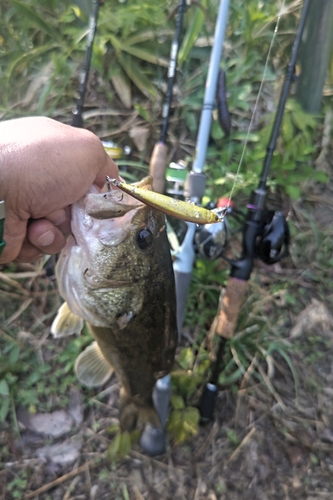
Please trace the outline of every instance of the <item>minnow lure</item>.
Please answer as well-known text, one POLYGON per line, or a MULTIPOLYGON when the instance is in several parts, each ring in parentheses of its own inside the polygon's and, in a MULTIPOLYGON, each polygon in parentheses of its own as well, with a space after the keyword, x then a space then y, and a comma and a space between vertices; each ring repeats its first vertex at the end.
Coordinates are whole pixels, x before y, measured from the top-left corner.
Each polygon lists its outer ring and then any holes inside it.
POLYGON ((159 193, 132 185, 126 184, 125 182, 107 177, 107 185, 110 190, 110 183, 145 204, 150 206, 168 215, 184 221, 191 222, 198 224, 208 224, 220 222, 223 218, 221 214, 225 212, 219 208, 217 212, 203 208, 191 203, 175 199, 159 193))

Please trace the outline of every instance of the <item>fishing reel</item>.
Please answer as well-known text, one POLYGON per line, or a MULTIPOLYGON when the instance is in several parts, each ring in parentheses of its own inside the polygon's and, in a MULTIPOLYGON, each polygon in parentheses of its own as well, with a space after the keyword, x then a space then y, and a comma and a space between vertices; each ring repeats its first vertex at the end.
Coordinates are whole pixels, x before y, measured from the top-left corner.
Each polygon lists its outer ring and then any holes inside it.
POLYGON ((183 199, 184 197, 184 187, 186 179, 188 172, 186 168, 186 164, 180 160, 178 163, 172 161, 166 171, 166 193, 176 198, 183 199))
POLYGON ((198 253, 207 260, 214 260, 222 255, 228 243, 231 231, 227 215, 233 213, 233 203, 226 198, 220 198, 216 205, 212 200, 205 208, 219 212, 219 209, 224 215, 220 222, 212 224, 207 224, 198 227, 194 239, 198 253))
POLYGON ((288 254, 290 239, 290 234, 287 222, 281 211, 272 212, 274 211, 267 211, 267 219, 264 224, 262 233, 256 246, 256 252, 259 258, 265 263, 271 265, 278 262, 288 254))

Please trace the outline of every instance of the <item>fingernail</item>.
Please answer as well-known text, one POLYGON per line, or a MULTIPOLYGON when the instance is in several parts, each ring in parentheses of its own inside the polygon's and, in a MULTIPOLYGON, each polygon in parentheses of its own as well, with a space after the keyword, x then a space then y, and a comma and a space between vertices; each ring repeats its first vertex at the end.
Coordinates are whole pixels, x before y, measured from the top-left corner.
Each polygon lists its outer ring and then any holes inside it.
POLYGON ((47 246, 51 244, 54 240, 55 239, 55 235, 53 231, 49 230, 43 234, 37 239, 36 243, 40 246, 47 246))

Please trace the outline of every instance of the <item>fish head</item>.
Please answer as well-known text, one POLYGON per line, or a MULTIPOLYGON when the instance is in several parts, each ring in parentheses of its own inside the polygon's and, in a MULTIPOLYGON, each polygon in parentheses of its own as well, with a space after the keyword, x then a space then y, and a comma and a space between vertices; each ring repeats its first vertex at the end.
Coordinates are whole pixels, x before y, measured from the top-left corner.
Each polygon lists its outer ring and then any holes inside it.
POLYGON ((113 314, 117 314, 117 318, 123 317, 124 326, 141 309, 143 293, 142 289, 163 264, 160 259, 165 252, 165 216, 157 210, 147 206, 117 189, 113 189, 107 192, 100 192, 94 185, 87 194, 72 206, 72 235, 60 256, 56 271, 60 293, 67 302, 71 310, 94 326, 108 326, 115 318, 113 314), (122 316, 119 311, 127 311, 122 316))

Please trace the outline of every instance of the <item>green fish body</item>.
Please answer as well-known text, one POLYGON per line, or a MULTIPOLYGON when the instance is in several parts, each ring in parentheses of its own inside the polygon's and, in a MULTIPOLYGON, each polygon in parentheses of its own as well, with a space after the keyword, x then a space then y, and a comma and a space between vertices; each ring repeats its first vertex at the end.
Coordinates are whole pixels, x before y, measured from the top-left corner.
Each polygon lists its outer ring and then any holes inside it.
MULTIPOLYGON (((147 422, 158 428, 160 424, 152 402, 152 393, 156 380, 171 371, 177 342, 175 287, 169 244, 166 233, 165 216, 159 211, 138 201, 116 189, 101 194, 94 186, 87 195, 72 206, 72 234, 61 254, 55 271, 60 293, 66 301, 50 329, 55 336, 65 335, 82 328, 82 320, 86 321, 96 342, 81 353, 74 367, 81 382, 91 386, 103 384, 114 370, 121 384, 120 423, 122 430, 130 430, 136 427, 142 428, 147 422)), ((145 179, 140 186, 151 190, 151 182, 145 179)))

